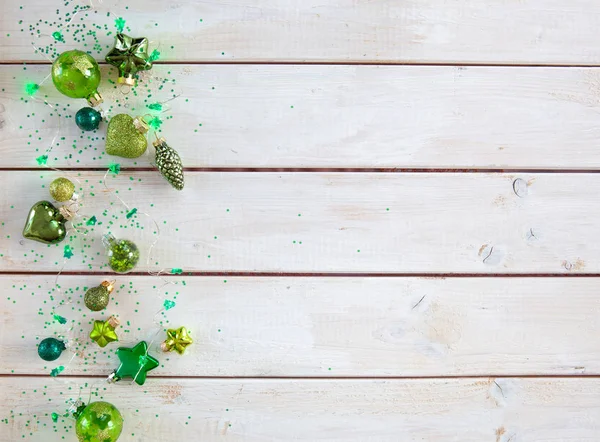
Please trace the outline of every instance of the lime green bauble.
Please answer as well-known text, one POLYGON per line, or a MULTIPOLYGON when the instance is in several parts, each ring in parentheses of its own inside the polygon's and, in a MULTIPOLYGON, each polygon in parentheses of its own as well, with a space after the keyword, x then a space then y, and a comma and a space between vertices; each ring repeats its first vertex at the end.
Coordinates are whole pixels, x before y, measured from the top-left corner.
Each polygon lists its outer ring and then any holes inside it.
POLYGON ((51 182, 49 191, 51 196, 58 202, 63 202, 67 201, 71 199, 74 193, 75 187, 73 183, 69 179, 62 177, 56 179, 51 182))
POLYGON ((101 80, 101 76, 98 64, 90 55, 82 51, 76 50, 71 50, 63 53, 56 59, 52 66, 52 76, 53 82, 58 91, 71 98, 85 98, 92 107, 102 103, 102 98, 97 90, 101 80))
POLYGON ((122 431, 123 423, 123 419, 121 414, 118 409, 108 402, 99 401, 88 404, 82 412, 77 416, 76 427, 76 433, 80 442, 113 442, 117 441, 122 431))

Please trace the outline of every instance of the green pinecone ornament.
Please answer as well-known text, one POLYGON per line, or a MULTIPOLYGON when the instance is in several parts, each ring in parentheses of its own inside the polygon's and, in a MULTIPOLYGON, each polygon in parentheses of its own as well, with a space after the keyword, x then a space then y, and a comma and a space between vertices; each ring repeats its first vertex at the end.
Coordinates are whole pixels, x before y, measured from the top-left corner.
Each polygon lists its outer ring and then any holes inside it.
POLYGON ((156 165, 163 176, 175 189, 180 190, 184 189, 184 183, 183 166, 179 154, 167 144, 164 138, 161 138, 152 143, 156 150, 155 161, 156 165))

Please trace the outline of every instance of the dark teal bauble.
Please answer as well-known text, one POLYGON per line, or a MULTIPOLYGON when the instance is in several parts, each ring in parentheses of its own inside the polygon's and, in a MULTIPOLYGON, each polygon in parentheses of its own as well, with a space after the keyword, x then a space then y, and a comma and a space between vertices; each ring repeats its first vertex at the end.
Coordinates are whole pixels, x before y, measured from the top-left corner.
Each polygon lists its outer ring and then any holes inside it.
POLYGON ((64 342, 54 338, 47 338, 40 342, 38 349, 38 353, 41 358, 46 361, 53 361, 59 358, 61 354, 66 348, 64 342))
POLYGON ((90 107, 84 107, 77 112, 75 118, 76 123, 79 128, 85 131, 91 131, 97 129, 102 119, 101 113, 90 107))

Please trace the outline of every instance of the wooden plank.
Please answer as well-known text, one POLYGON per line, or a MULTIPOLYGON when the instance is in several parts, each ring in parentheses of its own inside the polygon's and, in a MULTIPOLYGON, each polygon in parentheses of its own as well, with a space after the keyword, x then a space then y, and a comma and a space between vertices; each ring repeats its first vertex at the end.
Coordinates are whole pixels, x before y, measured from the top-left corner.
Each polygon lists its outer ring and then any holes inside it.
POLYGON ((600 50, 595 43, 600 20, 600 5, 595 0, 532 0, 521 2, 462 0, 449 2, 444 0, 359 2, 354 0, 241 0, 234 2, 203 2, 181 0, 165 4, 160 0, 129 1, 126 8, 116 1, 93 2, 98 12, 87 17, 77 16, 74 22, 94 32, 97 40, 76 26, 63 32, 64 43, 54 44, 51 34, 69 17, 65 14, 86 3, 69 2, 67 7, 50 0, 17 2, 5 8, 0 27, 4 30, 0 36, 0 59, 4 61, 43 60, 31 49, 29 25, 33 25, 33 33, 39 32, 45 37, 35 40, 44 50, 49 44, 62 50, 87 44, 87 49, 104 56, 113 43, 114 21, 117 16, 126 17, 128 33, 147 36, 160 51, 163 60, 220 62, 261 61, 297 62, 314 61, 342 62, 559 64, 599 64, 600 50), (107 17, 108 9, 115 15, 107 17), (79 30, 75 40, 72 33, 79 30))
MULTIPOLYGON (((344 272, 406 273, 598 273, 600 269, 600 252, 592 239, 597 235, 595 220, 600 218, 596 192, 600 174, 523 174, 349 173, 225 173, 187 172, 185 191, 178 193, 156 172, 122 173, 108 178, 109 193, 105 191, 102 172, 81 172, 78 178, 84 189, 80 215, 81 223, 94 215, 101 224, 87 226, 88 234, 68 235, 75 256, 67 260, 66 271, 108 271, 100 236, 107 232, 136 241, 142 252, 138 271, 180 268, 189 271, 344 272), (127 220, 127 211, 116 199, 116 193, 139 212, 127 220), (142 214, 148 212, 161 227, 160 236, 151 220, 142 214), (148 248, 158 239, 150 257, 148 248)), ((4 197, 1 202, 0 262, 4 271, 58 271, 63 261, 63 244, 51 246, 20 238, 30 206, 49 197, 48 186, 59 174, 55 172, 0 172, 0 184, 4 197)))
MULTIPOLYGON (((143 93, 123 95, 107 80, 117 76, 105 68, 102 92, 106 100, 105 109, 111 115, 124 111, 133 114, 156 113, 147 108, 147 104, 169 100, 175 93, 182 96, 168 103, 172 110, 162 114, 162 135, 179 151, 186 167, 256 167, 477 168, 600 169, 600 153, 595 144, 600 134, 597 122, 600 73, 597 69, 380 66, 200 66, 156 66, 143 85, 143 93), (163 79, 173 86, 161 89, 163 79)), ((28 82, 40 83, 49 72, 48 66, 0 66, 0 151, 4 167, 38 167, 35 159, 45 151, 57 133, 58 120, 43 103, 25 99, 24 84, 28 82)), ((35 97, 56 105, 62 115, 59 144, 48 160, 53 167, 105 167, 115 159, 128 167, 148 167, 153 161, 153 154, 132 161, 104 154, 106 124, 93 134, 80 131, 73 122, 73 116, 83 102, 62 97, 48 80, 35 97)))
POLYGON ((60 277, 59 283, 71 302, 58 308, 65 295, 54 290, 54 276, 1 276, 0 281, 0 310, 4 315, 0 332, 0 374, 47 374, 59 365, 66 366, 64 374, 108 376, 119 364, 114 352, 119 346, 132 346, 141 340, 154 341, 150 352, 161 360, 161 366, 150 374, 158 376, 288 376, 301 377, 324 376, 400 377, 439 376, 600 374, 600 359, 597 351, 600 341, 595 313, 600 306, 597 278, 459 278, 437 279, 409 278, 281 278, 205 277, 169 278, 175 285, 164 285, 157 277, 117 277, 117 289, 107 310, 101 313, 92 313, 83 304, 84 288, 98 285, 103 278, 88 276, 60 277), (173 353, 163 354, 159 347, 165 336, 155 317, 170 329, 186 325, 195 341, 183 357, 173 353), (116 314, 123 325, 118 329, 119 341, 102 349, 88 338, 93 320, 105 318, 116 314), (35 352, 36 345, 48 336, 66 337, 72 348, 55 362, 43 362, 35 352), (175 307, 157 315, 166 299, 176 301, 175 307), (54 314, 63 316, 68 322, 63 326, 53 318, 54 314), (79 356, 70 361, 77 350, 79 356))
MULTIPOLYGON (((334 441, 478 441, 486 440, 498 442, 564 440, 574 441, 595 440, 598 436, 598 421, 600 417, 600 381, 596 379, 550 379, 484 378, 445 380, 269 380, 235 379, 220 380, 194 379, 148 381, 143 387, 118 385, 101 387, 99 398, 117 405, 124 417, 123 439, 129 441, 195 440, 211 441, 263 441, 267 440, 334 441)), ((81 387, 83 399, 88 400, 91 383, 99 379, 85 378, 76 379, 22 378, 11 376, 0 379, 2 415, 6 417, 3 433, 7 440, 57 441, 74 437, 74 421, 61 417, 55 425, 49 416, 53 412, 64 413, 68 399, 76 399, 81 387)))

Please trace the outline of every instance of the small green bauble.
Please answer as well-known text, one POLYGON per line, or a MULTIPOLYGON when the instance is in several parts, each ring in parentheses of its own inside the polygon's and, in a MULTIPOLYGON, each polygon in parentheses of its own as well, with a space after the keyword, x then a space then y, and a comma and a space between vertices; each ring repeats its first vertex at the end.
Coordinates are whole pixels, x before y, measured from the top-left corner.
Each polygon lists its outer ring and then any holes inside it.
POLYGON ((75 118, 76 125, 82 130, 87 131, 97 130, 102 119, 101 113, 90 107, 84 107, 77 112, 75 118))
POLYGON ((108 305, 110 299, 110 295, 114 289, 114 285, 110 281, 105 281, 99 286, 90 288, 86 292, 84 299, 85 304, 90 310, 95 311, 99 311, 105 309, 108 305))
POLYGON ((51 196, 58 202, 63 202, 67 201, 71 199, 74 193, 75 187, 73 183, 69 179, 62 177, 56 179, 51 182, 49 191, 51 196))
POLYGON ((61 242, 66 237, 66 220, 57 208, 51 203, 47 201, 40 201, 31 208, 25 225, 23 231, 23 237, 47 244, 53 244, 61 242))
POLYGON ((100 401, 94 402, 87 405, 76 418, 76 434, 80 442, 116 442, 121 434, 123 426, 123 418, 117 407, 107 402, 100 401))
POLYGON ((53 361, 59 358, 61 354, 66 348, 64 342, 54 338, 46 338, 39 343, 38 350, 38 354, 43 360, 48 361, 53 361))
POLYGON ((138 262, 140 257, 139 250, 133 241, 126 240, 118 240, 109 234, 102 239, 107 248, 109 265, 111 269, 117 273, 127 273, 134 269, 138 262))
POLYGON ((63 53, 55 60, 52 66, 52 76, 53 82, 58 91, 71 98, 83 98, 87 99, 90 106, 95 106, 101 103, 102 99, 97 90, 101 80, 101 76, 98 64, 90 55, 82 51, 76 50, 71 50, 63 53))
POLYGON ((108 123, 106 139, 106 152, 110 155, 114 155, 126 158, 136 158, 144 154, 147 148, 147 140, 145 134, 148 129, 148 125, 140 118, 133 118, 126 114, 119 114, 112 117, 108 123))

